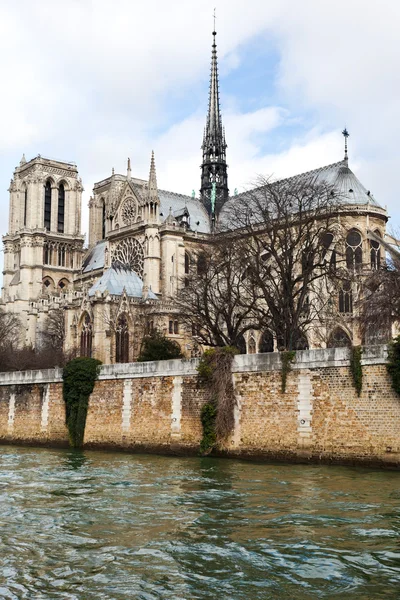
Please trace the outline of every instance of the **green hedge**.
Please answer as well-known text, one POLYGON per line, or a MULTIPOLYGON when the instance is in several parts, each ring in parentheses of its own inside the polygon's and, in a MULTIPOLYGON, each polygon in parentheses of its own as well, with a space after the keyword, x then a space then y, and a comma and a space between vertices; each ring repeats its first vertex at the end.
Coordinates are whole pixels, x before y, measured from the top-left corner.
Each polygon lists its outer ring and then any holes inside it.
POLYGON ((389 345, 388 360, 387 369, 391 377, 393 389, 400 395, 400 335, 389 345))

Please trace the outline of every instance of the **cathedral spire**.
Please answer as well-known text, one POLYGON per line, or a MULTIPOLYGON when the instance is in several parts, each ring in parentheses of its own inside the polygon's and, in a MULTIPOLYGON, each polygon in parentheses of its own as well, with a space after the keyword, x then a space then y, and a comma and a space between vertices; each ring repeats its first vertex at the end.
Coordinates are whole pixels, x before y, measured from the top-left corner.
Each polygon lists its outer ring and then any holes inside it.
POLYGON ((219 96, 218 68, 215 23, 214 17, 214 25, 212 49, 209 97, 208 110, 202 146, 203 155, 201 181, 200 197, 210 216, 213 225, 219 212, 229 195, 227 176, 226 151, 225 133, 222 124, 219 96))
POLYGON ((344 135, 345 143, 345 148, 344 159, 347 163, 348 161, 348 153, 347 140, 350 134, 348 132, 346 126, 342 132, 343 137, 344 135))
POLYGON ((152 151, 150 167, 148 186, 148 190, 147 199, 145 205, 145 218, 148 223, 158 223, 159 219, 159 201, 157 183, 155 162, 154 155, 154 151, 152 151))
POLYGON ((149 191, 149 198, 154 199, 158 200, 157 184, 156 171, 154 153, 154 151, 152 151, 150 168, 149 179, 148 189, 149 191))

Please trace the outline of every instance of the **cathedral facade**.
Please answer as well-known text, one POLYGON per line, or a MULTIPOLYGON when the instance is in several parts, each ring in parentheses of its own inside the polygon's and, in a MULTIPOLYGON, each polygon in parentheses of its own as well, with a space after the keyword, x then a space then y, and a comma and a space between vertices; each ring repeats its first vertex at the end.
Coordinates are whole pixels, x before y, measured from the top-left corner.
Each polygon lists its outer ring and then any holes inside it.
MULTIPOLYGON (((83 187, 75 164, 61 162, 39 156, 27 161, 23 158, 14 173, 10 186, 10 209, 8 233, 3 236, 4 252, 4 272, 1 304, 4 309, 19 314, 23 328, 22 344, 39 347, 46 318, 52 310, 62 308, 65 315, 65 350, 76 350, 82 355, 93 356, 105 363, 134 361, 138 355, 143 334, 156 328, 180 344, 184 356, 197 356, 201 349, 179 321, 176 299, 180 287, 198 252, 216 233, 218 223, 238 199, 229 194, 226 155, 227 148, 220 110, 216 38, 213 31, 211 71, 208 111, 203 138, 200 192, 199 198, 158 189, 154 156, 151 156, 148 181, 132 176, 129 158, 125 175, 115 173, 96 183, 89 204, 89 231, 88 248, 84 248, 84 237, 81 233, 81 198, 83 187)), ((381 260, 379 240, 384 238, 388 215, 349 168, 346 150, 344 159, 306 174, 335 187, 345 200, 341 225, 346 229, 346 248, 360 264, 374 266, 381 260)), ((327 335, 326 344, 335 346, 335 340, 360 343, 359 335, 354 324, 352 290, 343 290, 338 312, 343 318, 327 335)), ((277 342, 265 343, 265 331, 248 331, 246 341, 247 352, 273 351, 277 342)), ((320 342, 309 340, 310 347, 320 342)))

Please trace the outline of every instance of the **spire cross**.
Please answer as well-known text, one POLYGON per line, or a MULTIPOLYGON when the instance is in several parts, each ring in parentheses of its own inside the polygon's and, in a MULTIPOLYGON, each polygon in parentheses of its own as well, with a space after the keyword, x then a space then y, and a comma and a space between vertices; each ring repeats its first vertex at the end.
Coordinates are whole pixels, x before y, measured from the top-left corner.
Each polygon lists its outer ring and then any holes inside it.
POLYGON ((345 153, 344 158, 347 162, 348 158, 348 153, 347 142, 347 138, 348 138, 350 134, 348 132, 346 126, 342 132, 343 137, 344 135, 345 141, 345 153))

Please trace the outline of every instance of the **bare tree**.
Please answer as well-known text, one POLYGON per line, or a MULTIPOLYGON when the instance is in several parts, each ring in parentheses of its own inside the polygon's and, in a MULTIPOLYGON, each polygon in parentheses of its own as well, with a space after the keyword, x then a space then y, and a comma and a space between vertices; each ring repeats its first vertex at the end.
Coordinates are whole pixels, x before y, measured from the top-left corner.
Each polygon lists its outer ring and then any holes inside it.
POLYGON ((334 287, 332 282, 337 277, 342 257, 338 218, 340 199, 332 187, 315 179, 303 177, 274 182, 261 177, 256 188, 232 200, 226 210, 222 228, 230 230, 246 244, 245 254, 248 261, 247 276, 258 296, 257 307, 260 323, 274 334, 280 349, 290 350, 306 346, 306 333, 317 319, 321 320, 329 311, 329 297, 334 287))
POLYGON ((389 236, 391 243, 379 238, 376 234, 372 234, 372 238, 386 253, 386 259, 377 262, 377 266, 363 282, 363 292, 360 302, 360 319, 362 335, 366 343, 382 343, 387 341, 391 338, 392 325, 400 323, 400 243, 395 236, 389 236))
POLYGON ((45 324, 42 333, 42 343, 45 348, 49 348, 58 352, 62 352, 65 336, 65 316, 63 308, 55 308, 57 309, 50 310, 45 320, 45 324))
POLYGON ((14 348, 18 347, 20 339, 21 328, 21 324, 18 316, 13 313, 7 312, 0 308, 0 351, 8 351, 14 348))
POLYGON ((244 332, 257 326, 257 314, 255 310, 255 306, 257 299, 254 294, 253 286, 244 281, 243 275, 246 267, 243 245, 238 237, 227 235, 217 235, 210 245, 196 254, 192 259, 192 266, 182 282, 182 287, 177 301, 181 320, 189 331, 199 343, 210 346, 224 346, 231 345, 237 347, 240 351, 245 352, 244 332))

